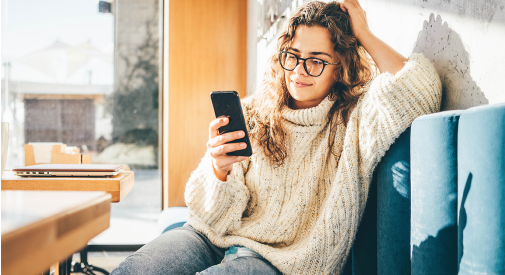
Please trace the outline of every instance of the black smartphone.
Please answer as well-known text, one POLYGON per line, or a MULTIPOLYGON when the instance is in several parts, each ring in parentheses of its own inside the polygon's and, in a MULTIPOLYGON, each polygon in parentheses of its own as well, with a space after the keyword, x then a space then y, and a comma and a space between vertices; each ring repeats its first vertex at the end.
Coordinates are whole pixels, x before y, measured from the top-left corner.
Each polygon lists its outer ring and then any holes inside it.
POLYGON ((226 125, 219 128, 219 135, 229 132, 244 131, 245 135, 243 138, 237 139, 227 143, 234 143, 245 142, 247 145, 246 149, 228 152, 227 155, 234 156, 251 156, 253 152, 251 146, 240 101, 238 93, 235 91, 218 91, 210 94, 216 118, 223 116, 228 117, 229 123, 226 125))

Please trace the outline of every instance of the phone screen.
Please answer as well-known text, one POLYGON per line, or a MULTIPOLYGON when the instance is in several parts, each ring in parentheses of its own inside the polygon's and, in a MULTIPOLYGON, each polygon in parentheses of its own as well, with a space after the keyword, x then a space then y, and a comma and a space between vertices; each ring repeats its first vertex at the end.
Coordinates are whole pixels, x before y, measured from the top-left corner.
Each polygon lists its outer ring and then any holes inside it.
POLYGON ((219 128, 219 133, 222 134, 230 132, 240 131, 240 130, 244 131, 245 135, 243 138, 237 139, 228 143, 232 143, 245 142, 248 146, 244 149, 231 152, 227 153, 227 155, 241 156, 252 156, 252 150, 243 114, 238 93, 234 91, 224 91, 222 92, 211 92, 211 100, 213 105, 216 118, 223 116, 228 117, 229 123, 226 125, 219 128))

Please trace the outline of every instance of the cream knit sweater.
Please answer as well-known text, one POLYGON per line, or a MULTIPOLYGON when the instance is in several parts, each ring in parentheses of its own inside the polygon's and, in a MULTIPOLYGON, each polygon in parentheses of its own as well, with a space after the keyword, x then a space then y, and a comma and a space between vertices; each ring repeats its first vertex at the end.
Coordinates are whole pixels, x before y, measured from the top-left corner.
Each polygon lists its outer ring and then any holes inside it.
MULTIPOLYGON (((412 54, 402 69, 394 75, 387 73, 380 74, 372 82, 367 92, 362 95, 351 115, 347 127, 340 125, 335 136, 335 145, 339 153, 338 162, 328 149, 329 130, 327 116, 333 102, 326 98, 316 107, 298 110, 285 108, 282 113, 287 131, 287 158, 281 167, 273 168, 260 148, 256 148, 250 159, 235 164, 226 182, 219 181, 214 175, 210 157, 206 154, 198 167, 192 174, 186 186, 185 197, 191 216, 189 224, 207 236, 211 242, 220 247, 239 245, 255 250, 285 274, 340 274, 354 240, 359 222, 366 204, 371 176, 376 165, 397 137, 419 116, 439 111, 441 99, 441 82, 432 64, 420 54, 412 54)), ((253 100, 245 99, 242 104, 253 104, 253 100)))

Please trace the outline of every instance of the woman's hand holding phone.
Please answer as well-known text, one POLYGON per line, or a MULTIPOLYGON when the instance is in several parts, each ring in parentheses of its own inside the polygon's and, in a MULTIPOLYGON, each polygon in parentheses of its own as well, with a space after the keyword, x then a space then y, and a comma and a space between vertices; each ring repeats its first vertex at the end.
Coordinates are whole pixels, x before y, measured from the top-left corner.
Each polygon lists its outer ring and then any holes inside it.
POLYGON ((241 156, 230 156, 225 153, 244 149, 248 146, 244 142, 234 143, 226 143, 243 137, 244 137, 245 132, 241 131, 230 132, 220 135, 218 129, 223 126, 229 124, 229 119, 225 117, 219 117, 211 122, 209 128, 209 140, 207 143, 207 147, 210 152, 213 167, 216 177, 222 181, 226 181, 226 177, 232 169, 233 164, 247 159, 249 157, 241 156))

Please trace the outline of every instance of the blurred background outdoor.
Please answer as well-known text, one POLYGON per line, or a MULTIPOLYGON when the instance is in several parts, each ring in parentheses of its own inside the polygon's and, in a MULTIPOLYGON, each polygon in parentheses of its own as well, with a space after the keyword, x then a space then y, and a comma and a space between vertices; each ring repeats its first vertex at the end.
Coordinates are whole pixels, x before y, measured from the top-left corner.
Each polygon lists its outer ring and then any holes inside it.
POLYGON ((127 164, 135 173, 135 185, 126 198, 119 203, 111 205, 111 227, 91 241, 90 244, 143 244, 156 237, 156 220, 161 209, 161 180, 158 162, 158 143, 159 43, 159 0, 131 1, 121 1, 119 5, 91 0, 77 0, 73 1, 55 0, 40 1, 32 0, 2 1, 1 93, 2 121, 10 124, 10 137, 6 170, 24 165, 24 144, 31 142, 62 142, 70 146, 78 146, 83 153, 91 154, 93 163, 110 163, 127 164))

